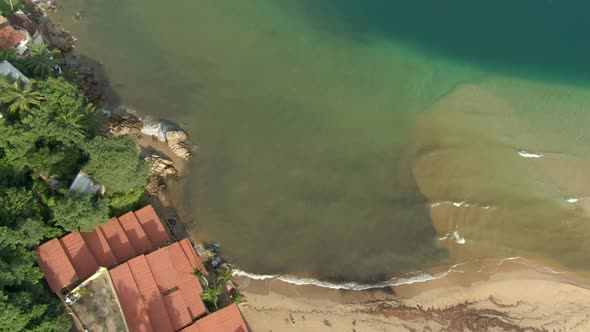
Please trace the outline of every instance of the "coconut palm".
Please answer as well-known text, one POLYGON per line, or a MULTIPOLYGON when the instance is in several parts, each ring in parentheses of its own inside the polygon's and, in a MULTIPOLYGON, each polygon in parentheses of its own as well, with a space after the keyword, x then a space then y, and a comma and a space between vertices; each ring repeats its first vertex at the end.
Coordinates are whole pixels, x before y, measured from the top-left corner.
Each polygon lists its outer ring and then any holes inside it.
POLYGON ((42 98, 41 94, 33 90, 33 81, 31 81, 24 83, 19 80, 17 80, 12 83, 6 80, 0 81, 0 103, 8 105, 8 111, 15 116, 25 112, 29 112, 33 106, 39 105, 42 98))
POLYGON ((219 310, 218 309, 218 299, 221 294, 222 294, 222 290, 221 287, 215 287, 211 288, 207 287, 203 291, 200 296, 203 301, 207 303, 212 305, 215 311, 219 310))
POLYGON ((30 49, 30 53, 28 58, 26 64, 30 71, 36 76, 40 77, 45 78, 50 75, 53 71, 55 66, 64 64, 65 62, 61 56, 60 51, 56 49, 50 50, 44 45, 33 45, 30 49))

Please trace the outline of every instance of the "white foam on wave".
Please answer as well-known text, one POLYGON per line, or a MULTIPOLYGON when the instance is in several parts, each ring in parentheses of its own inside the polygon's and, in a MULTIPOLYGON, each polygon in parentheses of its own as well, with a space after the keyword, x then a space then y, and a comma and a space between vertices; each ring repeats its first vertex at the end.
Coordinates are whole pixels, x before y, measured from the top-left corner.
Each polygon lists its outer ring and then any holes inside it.
POLYGON ((468 203, 465 201, 459 201, 461 202, 453 201, 440 201, 442 202, 437 202, 429 204, 431 208, 434 208, 439 207, 445 205, 452 205, 455 207, 478 207, 481 209, 486 210, 490 209, 494 209, 496 208, 489 205, 487 205, 483 206, 476 203, 468 203))
POLYGON ((450 269, 436 274, 432 274, 421 272, 413 276, 393 278, 389 280, 372 283, 344 282, 340 283, 324 281, 312 278, 307 278, 288 275, 279 275, 257 274, 251 273, 238 269, 233 269, 233 275, 244 277, 256 280, 264 280, 275 279, 286 283, 303 286, 304 285, 312 285, 324 288, 346 290, 365 290, 412 284, 415 283, 425 282, 442 278, 453 272, 464 272, 462 271, 455 271, 454 269, 459 266, 467 263, 454 264, 450 269))
POLYGON ((523 150, 518 152, 518 153, 521 157, 528 158, 540 158, 544 156, 541 154, 530 153, 526 151, 523 150))
POLYGON ((458 244, 465 244, 466 242, 465 238, 458 232, 458 229, 456 229, 452 232, 447 233, 444 237, 442 237, 438 238, 439 241, 443 241, 448 239, 452 239, 453 240, 458 244))
POLYGON ((568 198, 566 201, 569 203, 574 203, 578 202, 578 199, 576 198, 568 198))

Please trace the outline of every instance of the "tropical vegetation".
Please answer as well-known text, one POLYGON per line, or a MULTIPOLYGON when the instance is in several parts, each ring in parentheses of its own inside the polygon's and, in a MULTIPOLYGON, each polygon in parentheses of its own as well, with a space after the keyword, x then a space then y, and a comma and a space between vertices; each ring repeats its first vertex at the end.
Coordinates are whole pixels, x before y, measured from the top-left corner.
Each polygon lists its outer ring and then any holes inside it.
POLYGON ((102 111, 91 105, 75 84, 55 76, 54 65, 60 63, 56 54, 51 55, 55 59, 41 60, 49 53, 39 50, 38 59, 25 61, 18 56, 5 51, 0 57, 11 58, 32 78, 27 84, 0 76, 0 331, 70 331, 70 322, 63 308, 42 283, 42 273, 36 265, 34 250, 40 243, 72 231, 88 231, 107 221, 110 215, 127 212, 145 199, 143 188, 147 181, 148 165, 140 158, 139 149, 129 137, 107 138, 99 135, 104 122, 102 111), (96 182, 104 184, 104 195, 91 195, 73 193, 68 189, 79 170, 85 170, 96 182))

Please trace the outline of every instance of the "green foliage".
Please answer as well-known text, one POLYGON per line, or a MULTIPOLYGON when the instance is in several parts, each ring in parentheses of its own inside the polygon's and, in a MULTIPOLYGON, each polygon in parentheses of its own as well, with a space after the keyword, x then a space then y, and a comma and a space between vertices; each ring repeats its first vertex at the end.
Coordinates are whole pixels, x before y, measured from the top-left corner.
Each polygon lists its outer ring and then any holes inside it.
POLYGON ((108 221, 109 214, 108 199, 102 199, 92 195, 76 193, 70 193, 63 198, 55 200, 51 207, 53 211, 53 218, 56 224, 62 227, 67 231, 73 232, 78 231, 92 231, 96 227, 101 225, 108 221))
POLYGON ((50 50, 44 45, 32 45, 29 50, 29 55, 26 61, 26 64, 32 74, 36 77, 42 78, 46 78, 51 75, 55 72, 55 66, 62 65, 66 62, 63 59, 60 51, 56 49, 50 50))
POLYGON ((33 81, 29 81, 27 84, 19 80, 15 80, 14 83, 4 79, 0 83, 0 103, 8 106, 8 110, 10 114, 20 117, 26 112, 30 112, 33 107, 39 105, 42 98, 40 93, 33 90, 33 81))
POLYGON ((23 5, 20 0, 0 0, 0 14, 6 17, 10 15, 12 13, 18 10, 23 10, 25 9, 23 5), (12 1, 12 6, 11 4, 12 1))
POLYGON ((136 210, 150 203, 149 197, 147 196, 144 187, 138 187, 133 189, 132 189, 126 193, 117 193, 109 196, 109 204, 111 215, 115 215, 117 216, 122 215, 130 211, 136 210))
POLYGON ((207 307, 211 312, 219 310, 218 305, 219 297, 222 293, 222 289, 219 285, 215 287, 207 287, 203 289, 203 291, 200 296, 203 301, 207 306, 207 307))
MULTIPOLYGON (((42 274, 35 264, 34 247, 49 238, 62 236, 65 230, 91 230, 97 225, 108 221, 109 199, 83 195, 63 195, 63 189, 67 188, 77 173, 89 160, 88 151, 97 151, 97 146, 87 150, 103 123, 102 113, 88 102, 75 85, 64 80, 51 78, 26 85, 6 81, 0 84, 0 111, 4 116, 0 122, 0 331, 69 331, 70 322, 59 302, 54 299, 40 282, 42 274)), ((131 206, 132 201, 143 196, 130 189, 117 196, 116 206, 131 206)), ((136 168, 141 169, 137 149, 133 146, 136 168)), ((16 62, 20 61, 18 57, 8 52, 0 54, 0 58, 13 57, 16 62)), ((146 175, 140 172, 135 175, 144 177, 142 181, 132 179, 136 184, 146 182, 146 175)))
POLYGON ((84 172, 92 176, 96 181, 104 186, 106 191, 110 196, 119 193, 127 193, 136 188, 145 186, 150 169, 148 164, 139 155, 139 150, 133 140, 127 136, 122 136, 114 138, 107 138, 98 136, 87 144, 86 150, 90 158, 89 162, 85 167, 84 172))

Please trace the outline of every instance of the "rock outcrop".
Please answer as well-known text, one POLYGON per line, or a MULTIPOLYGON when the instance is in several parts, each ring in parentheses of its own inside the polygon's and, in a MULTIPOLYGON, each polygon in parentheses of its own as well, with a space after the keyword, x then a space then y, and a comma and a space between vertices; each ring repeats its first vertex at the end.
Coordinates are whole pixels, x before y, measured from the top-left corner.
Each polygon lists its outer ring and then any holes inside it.
POLYGON ((111 114, 108 119, 108 130, 113 136, 122 135, 136 133, 140 132, 144 125, 140 118, 135 115, 131 113, 125 113, 120 115, 116 114, 111 114))
POLYGON ((188 144, 189 136, 182 130, 175 130, 166 132, 166 139, 169 146, 174 153, 181 158, 187 160, 192 157, 192 148, 189 142, 188 144))
POLYGON ((151 169, 151 173, 149 179, 150 181, 147 189, 150 192, 156 192, 165 188, 165 178, 172 176, 176 176, 178 172, 174 166, 174 162, 163 157, 157 154, 151 154, 144 159, 149 163, 151 169))

